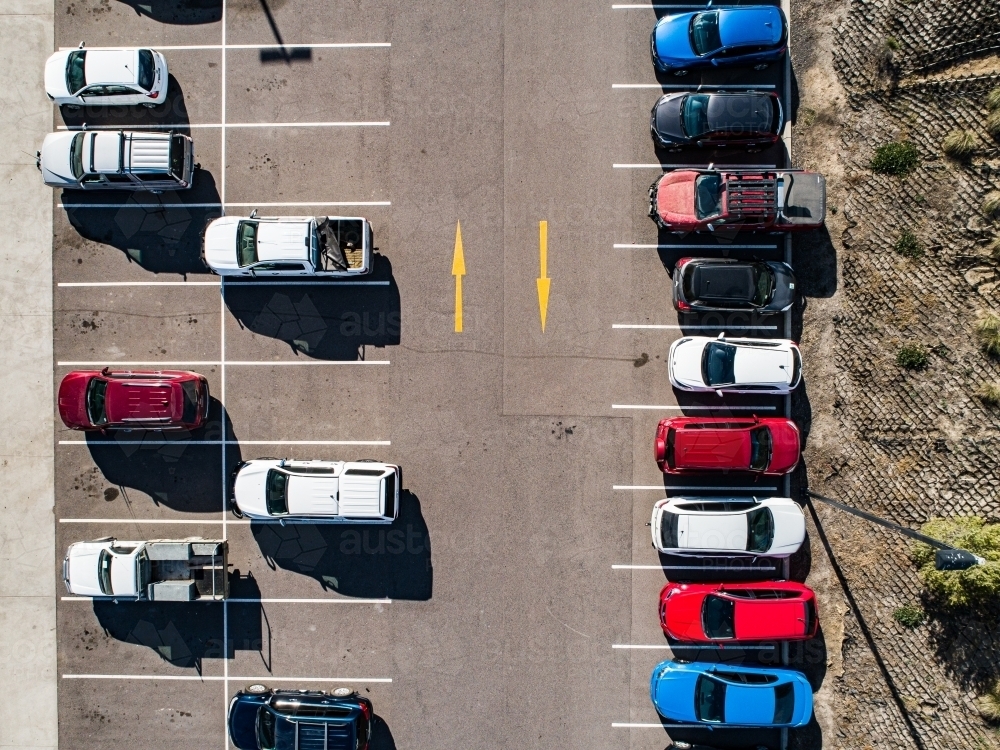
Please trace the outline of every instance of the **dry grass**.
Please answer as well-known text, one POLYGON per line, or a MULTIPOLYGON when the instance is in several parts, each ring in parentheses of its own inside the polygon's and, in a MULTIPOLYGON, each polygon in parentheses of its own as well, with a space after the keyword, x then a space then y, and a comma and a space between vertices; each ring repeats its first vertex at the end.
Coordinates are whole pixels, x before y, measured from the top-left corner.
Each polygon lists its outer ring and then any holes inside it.
POLYGON ((992 357, 1000 358, 1000 317, 995 313, 989 312, 975 324, 974 328, 977 336, 984 351, 992 357))
POLYGON ((1000 110, 1000 86, 991 90, 986 97, 986 107, 992 112, 1000 110))
POLYGON ((1000 682, 997 682, 987 694, 979 697, 977 701, 977 707, 983 718, 992 723, 1000 722, 1000 682))
POLYGON ((1000 261, 1000 236, 998 236, 986 247, 987 251, 994 260, 1000 261))
POLYGON ((974 153, 976 145, 975 135, 971 131, 965 130, 956 130, 948 134, 942 142, 942 149, 946 155, 954 159, 966 159, 974 153))
POLYGON ((985 216, 991 217, 1000 212, 1000 191, 991 191, 985 198, 982 205, 982 211, 985 216))
POLYGON ((986 129, 991 136, 1000 137, 1000 109, 999 109, 992 112, 987 118, 985 124, 986 129))
POLYGON ((977 394, 978 398, 986 405, 992 407, 1000 406, 1000 383, 989 383, 982 385, 977 394))

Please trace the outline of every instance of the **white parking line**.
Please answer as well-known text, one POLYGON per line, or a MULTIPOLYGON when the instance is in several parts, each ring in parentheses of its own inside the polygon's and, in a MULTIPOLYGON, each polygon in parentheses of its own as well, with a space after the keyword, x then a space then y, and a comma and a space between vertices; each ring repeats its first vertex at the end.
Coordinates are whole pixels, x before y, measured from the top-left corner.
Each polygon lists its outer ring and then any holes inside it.
MULTIPOLYGON (((112 440, 100 441, 95 444, 124 445, 169 445, 173 444, 186 445, 242 445, 323 445, 346 446, 389 446, 392 442, 385 440, 359 440, 355 441, 337 440, 198 440, 179 440, 112 440)), ((58 445, 90 445, 90 441, 82 440, 59 440, 58 445)))
MULTIPOLYGON (((674 164, 652 163, 645 164, 613 163, 613 169, 651 169, 655 168, 660 169, 698 169, 699 167, 688 164, 674 164)), ((715 165, 715 169, 723 170, 728 169, 757 170, 774 169, 778 167, 773 164, 740 164, 738 165, 715 165)))
POLYGON ((226 286, 245 286, 249 287, 264 286, 291 286, 298 285, 327 286, 334 288, 348 286, 390 286, 391 282, 387 280, 354 281, 350 280, 328 279, 309 280, 305 279, 271 280, 257 280, 235 281, 226 282, 226 286))
POLYGON ((719 406, 711 406, 695 405, 691 406, 669 405, 628 405, 612 404, 611 409, 640 410, 694 410, 725 411, 773 411, 778 408, 775 406, 737 406, 720 404, 719 406))
MULTIPOLYGON (((667 726, 661 723, 634 723, 612 722, 612 728, 654 728, 662 730, 666 730, 667 726)), ((690 726, 704 729, 704 725, 678 725, 670 724, 671 728, 681 727, 682 728, 690 726)))
MULTIPOLYGON (((654 4, 612 4, 612 10, 642 9, 644 10, 651 9, 661 9, 683 11, 701 10, 707 7, 707 4, 699 5, 676 5, 654 4)), ((163 49, 160 46, 156 49, 163 49)), ((725 6, 716 6, 720 8, 725 6)))
MULTIPOLYGON (((719 570, 722 566, 717 565, 713 566, 700 566, 696 565, 686 566, 639 565, 624 564, 612 564, 612 570, 655 570, 659 571, 666 570, 719 570)), ((753 571, 772 571, 777 569, 774 567, 770 567, 746 566, 746 570, 753 571)))
POLYGON ((303 202, 257 203, 248 202, 234 203, 129 203, 125 204, 113 203, 84 203, 57 204, 57 208, 70 209, 82 208, 95 209, 140 209, 152 211, 157 211, 162 209, 195 208, 223 208, 223 206, 248 208, 307 207, 387 207, 392 205, 390 201, 329 201, 325 202, 303 202))
POLYGON ((624 649, 647 650, 668 650, 671 648, 668 644, 654 645, 644 645, 622 644, 613 644, 612 649, 624 649))
POLYGON ((613 485, 612 489, 615 491, 653 490, 658 491, 690 491, 694 492, 713 491, 744 491, 751 492, 759 490, 768 491, 777 491, 778 487, 757 485, 749 486, 701 486, 667 485, 613 485))
POLYGON ((776 250, 778 245, 731 244, 733 245, 715 244, 639 244, 617 243, 612 246, 616 249, 711 249, 736 250, 776 250))
MULTIPOLYGON (((144 367, 148 366, 159 367, 217 366, 224 364, 220 359, 210 361, 87 361, 58 361, 57 366, 86 367, 144 367)), ((364 365, 390 365, 390 360, 325 360, 237 361, 226 360, 225 365, 230 366, 311 366, 364 365)))
POLYGON ((198 281, 191 282, 183 281, 142 281, 120 282, 60 282, 56 285, 61 288, 94 287, 154 287, 161 286, 165 287, 172 286, 202 286, 219 287, 221 283, 217 280, 204 282, 198 281))
MULTIPOLYGON (((283 603, 306 604, 362 604, 371 605, 392 604, 393 600, 386 598, 352 599, 346 598, 232 598, 225 600, 195 600, 196 602, 219 603, 226 601, 232 604, 270 604, 283 603)), ((60 601, 73 601, 90 602, 94 601, 95 597, 73 596, 61 596, 60 601)), ((120 597, 118 602, 125 603, 137 602, 134 598, 120 597)))
POLYGON ((770 84, 714 84, 712 85, 641 83, 635 84, 612 84, 612 89, 651 89, 674 90, 707 91, 735 89, 745 90, 766 89, 774 89, 776 85, 770 84))
POLYGON ((743 330, 775 330, 779 327, 775 325, 766 326, 758 325, 718 325, 714 326, 706 325, 685 325, 647 324, 612 324, 612 329, 633 329, 644 330, 648 329, 657 330, 680 330, 684 329, 701 330, 717 330, 725 328, 729 328, 743 330))
MULTIPOLYGON (((282 44, 229 44, 207 45, 154 45, 153 49, 157 51, 180 51, 245 49, 250 50, 287 49, 287 50, 307 48, 312 49, 345 49, 368 48, 390 48, 392 43, 384 42, 368 42, 366 43, 314 43, 294 44, 290 43, 282 44)), ((122 49, 119 47, 98 47, 86 46, 86 50, 113 50, 122 49)), ((59 50, 77 49, 77 47, 60 47, 59 50)))
MULTIPOLYGON (((90 125, 86 127, 86 131, 119 131, 124 129, 135 130, 139 129, 148 130, 198 129, 271 128, 326 128, 349 127, 390 127, 390 121, 319 121, 317 122, 271 122, 249 123, 184 123, 118 126, 90 125)), ((84 126, 58 126, 56 130, 65 131, 83 131, 84 126)))
POLYGON ((204 682, 213 681, 240 681, 252 683, 257 682, 301 682, 324 683, 375 683, 388 684, 393 682, 392 678, 360 677, 276 677, 271 675, 254 677, 215 675, 157 675, 149 674, 145 675, 107 674, 63 674, 62 679, 105 680, 140 680, 193 681, 204 682))

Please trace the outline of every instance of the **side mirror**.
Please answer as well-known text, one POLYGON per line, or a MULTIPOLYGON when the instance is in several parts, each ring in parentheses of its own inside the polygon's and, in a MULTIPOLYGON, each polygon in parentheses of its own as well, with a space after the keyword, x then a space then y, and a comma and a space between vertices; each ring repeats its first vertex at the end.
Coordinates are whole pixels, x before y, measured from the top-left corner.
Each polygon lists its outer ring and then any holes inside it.
POLYGON ((85 42, 83 41, 82 40, 79 44, 78 49, 83 49, 85 45, 85 42))
POLYGON ((715 227, 713 223, 708 223, 705 227, 709 230, 707 231, 713 232, 715 231, 715 227))
POLYGON ((250 214, 249 218, 253 219, 257 217, 258 213, 257 209, 253 209, 250 214))
POLYGON ((109 366, 105 366, 101 371, 101 375, 106 377, 108 376, 110 372, 110 368, 109 366))
POLYGON ((714 392, 720 397, 724 397, 724 394, 722 390, 718 389, 714 392))
POLYGON ((719 336, 718 334, 717 340, 724 340, 725 338, 725 334, 724 332, 720 332, 719 336))

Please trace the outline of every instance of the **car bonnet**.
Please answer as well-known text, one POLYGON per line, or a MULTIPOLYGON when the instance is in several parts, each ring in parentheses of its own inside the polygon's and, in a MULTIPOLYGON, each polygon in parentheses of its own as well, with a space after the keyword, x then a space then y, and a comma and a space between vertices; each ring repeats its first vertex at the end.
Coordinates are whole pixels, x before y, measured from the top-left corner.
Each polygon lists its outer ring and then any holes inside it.
POLYGON ((697 172, 690 170, 680 170, 665 173, 658 183, 656 197, 656 210, 662 220, 667 222, 696 221, 695 208, 695 183, 698 176, 697 172))
POLYGON ((98 579, 98 559, 101 549, 100 545, 95 546, 88 543, 76 543, 70 546, 67 555, 69 559, 69 576, 72 594, 82 596, 103 596, 98 579))
POLYGON ((676 381, 690 387, 707 387, 702 378, 701 365, 702 352, 710 339, 700 338, 693 338, 677 343, 672 350, 669 365, 670 371, 676 381))
POLYGON ((78 133, 72 132, 58 132, 49 134, 45 137, 41 150, 40 165, 44 182, 49 185, 59 185, 74 186, 78 184, 77 178, 73 174, 70 163, 70 153, 72 141, 78 133))
POLYGON ((651 682, 651 697, 657 710, 662 715, 674 720, 693 722, 698 720, 694 710, 694 698, 695 686, 699 675, 697 671, 686 669, 681 665, 668 662, 659 664, 654 670, 651 682))
POLYGON ((278 461, 251 461, 240 469, 236 477, 234 493, 241 511, 256 516, 265 517, 269 515, 266 508, 265 488, 267 474, 270 469, 277 465, 278 461))
POLYGON ((237 261, 236 244, 237 227, 242 218, 233 216, 225 216, 214 220, 210 223, 205 233, 204 240, 205 258, 210 267, 214 269, 235 269, 239 268, 237 261))
POLYGON ((67 97, 76 92, 68 92, 66 84, 66 71, 68 58, 73 50, 62 50, 56 52, 47 59, 44 71, 44 83, 46 92, 53 97, 67 97))
POLYGON ((803 543, 805 539, 805 520, 802 510, 794 501, 786 499, 783 503, 767 503, 774 520, 774 535, 771 548, 767 551, 771 554, 790 554, 795 552, 803 543))
POLYGON ((692 49, 689 34, 689 27, 694 13, 685 13, 665 16, 658 21, 654 28, 655 47, 657 56, 664 61, 677 60, 681 61, 698 59, 692 49))

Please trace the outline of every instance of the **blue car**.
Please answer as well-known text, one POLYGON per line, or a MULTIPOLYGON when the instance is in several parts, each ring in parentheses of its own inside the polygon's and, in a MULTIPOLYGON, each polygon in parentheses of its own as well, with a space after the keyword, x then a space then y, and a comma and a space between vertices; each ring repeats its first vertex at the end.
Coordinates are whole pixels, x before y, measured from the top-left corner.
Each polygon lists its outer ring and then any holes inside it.
POLYGON ((272 690, 263 685, 256 684, 238 692, 230 703, 228 715, 228 731, 232 743, 241 750, 307 750, 321 747, 325 750, 367 750, 371 734, 372 705, 370 701, 345 688, 338 689, 329 694, 322 691, 272 690))
POLYGON ((650 687, 651 699, 658 713, 665 718, 677 722, 710 726, 771 727, 802 727, 809 723, 812 713, 812 689, 806 677, 799 672, 785 669, 761 668, 697 662, 679 663, 668 660, 660 663, 653 670, 650 687))
POLYGON ((651 52, 654 65, 659 71, 671 71, 681 76, 694 68, 727 65, 752 65, 756 69, 762 69, 785 54, 787 47, 787 31, 785 18, 780 8, 773 6, 744 6, 745 7, 709 8, 702 11, 663 16, 655 25, 651 37, 651 52))

